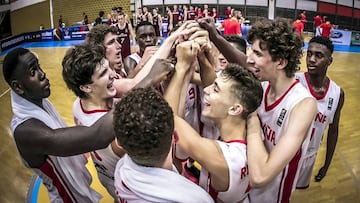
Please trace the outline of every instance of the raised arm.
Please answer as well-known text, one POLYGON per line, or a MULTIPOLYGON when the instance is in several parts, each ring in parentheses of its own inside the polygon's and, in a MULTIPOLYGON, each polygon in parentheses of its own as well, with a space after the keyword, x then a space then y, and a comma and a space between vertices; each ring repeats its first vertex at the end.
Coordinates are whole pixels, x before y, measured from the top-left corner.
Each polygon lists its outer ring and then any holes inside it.
MULTIPOLYGON (((24 157, 37 157, 42 155, 67 156, 75 155, 95 150, 104 148, 110 144, 114 140, 115 136, 112 126, 112 111, 110 111, 91 126, 90 127, 84 126, 79 126, 54 129, 50 128, 42 122, 36 119, 30 119, 19 125, 15 130, 14 137, 20 152, 24 157)), ((28 161, 31 165, 31 160, 27 160, 28 161)))
POLYGON ((214 23, 212 18, 204 18, 199 21, 200 26, 208 31, 211 42, 213 42, 218 49, 224 56, 228 61, 230 63, 237 63, 244 67, 249 69, 251 68, 251 64, 246 63, 247 57, 243 52, 242 52, 238 50, 223 38, 217 30, 214 23))
POLYGON ((327 137, 327 141, 326 156, 324 165, 321 167, 318 173, 315 177, 315 181, 318 182, 322 180, 324 178, 331 163, 335 148, 337 143, 339 131, 339 126, 341 110, 343 106, 345 98, 344 92, 341 88, 339 102, 334 116, 333 123, 329 125, 327 137))
MULTIPOLYGON (((154 55, 154 56, 149 59, 149 60, 133 79, 125 79, 115 80, 114 83, 115 88, 116 86, 117 92, 117 97, 120 97, 125 93, 136 86, 143 80, 150 80, 147 82, 141 83, 147 85, 152 85, 151 81, 159 81, 155 79, 148 77, 149 74, 157 76, 155 75, 157 74, 152 74, 149 72, 154 71, 159 71, 155 69, 152 69, 153 65, 154 64, 156 59, 164 59, 168 57, 172 46, 177 38, 176 36, 172 37, 170 36, 165 40, 163 44, 154 55)), ((141 86, 139 87, 143 87, 145 86, 141 86)))
POLYGON ((306 98, 298 103, 291 112, 287 128, 284 132, 279 141, 270 153, 268 153, 263 143, 261 136, 261 131, 260 122, 256 114, 253 114, 249 117, 247 125, 247 144, 248 162, 251 187, 262 187, 274 179, 292 159, 300 148, 305 138, 317 111, 317 107, 315 99, 311 98, 306 98))

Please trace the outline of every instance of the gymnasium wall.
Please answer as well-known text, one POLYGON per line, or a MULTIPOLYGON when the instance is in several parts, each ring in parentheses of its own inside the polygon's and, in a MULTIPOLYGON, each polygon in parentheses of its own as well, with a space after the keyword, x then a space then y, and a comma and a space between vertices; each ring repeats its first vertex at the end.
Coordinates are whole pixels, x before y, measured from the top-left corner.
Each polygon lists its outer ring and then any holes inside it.
MULTIPOLYGON (((83 11, 88 15, 89 22, 93 22, 98 15, 99 11, 102 10, 105 12, 105 16, 111 12, 111 8, 115 6, 119 7, 119 6, 123 7, 123 12, 130 14, 130 1, 128 0, 59 0, 52 0, 53 6, 53 17, 54 27, 58 27, 58 20, 60 15, 62 15, 64 24, 65 23, 67 27, 72 25, 83 20, 83 11)), ((12 35, 17 35, 22 33, 34 31, 39 30, 40 24, 43 24, 45 29, 51 28, 50 11, 50 0, 46 0, 46 1, 28 6, 11 12, 11 21, 12 35)))

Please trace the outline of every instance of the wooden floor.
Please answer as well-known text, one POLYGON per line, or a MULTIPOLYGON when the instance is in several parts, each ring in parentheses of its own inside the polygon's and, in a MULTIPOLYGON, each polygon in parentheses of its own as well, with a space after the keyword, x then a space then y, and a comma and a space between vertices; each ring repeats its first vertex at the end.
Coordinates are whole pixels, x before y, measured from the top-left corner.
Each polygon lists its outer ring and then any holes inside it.
MULTIPOLYGON (((334 62, 329 68, 329 74, 344 90, 346 95, 345 104, 341 115, 340 134, 333 160, 327 175, 320 183, 311 182, 310 188, 303 191, 296 191, 292 198, 292 202, 301 203, 318 203, 322 202, 337 203, 345 203, 360 202, 360 134, 360 106, 358 103, 360 99, 360 54, 348 53, 334 53, 334 62)), ((12 114, 10 104, 10 96, 9 89, 1 73, 0 80, 0 159, 1 163, 0 172, 0 203, 13 203, 24 202, 28 185, 32 174, 31 170, 25 168, 21 162, 13 139, 9 130, 9 125, 12 114)), ((61 72, 61 61, 67 48, 39 48, 33 49, 39 56, 41 66, 50 80, 52 92, 50 98, 58 111, 69 125, 73 125, 72 114, 72 104, 75 97, 66 87, 62 79, 61 72)), ((321 166, 324 160, 325 150, 325 142, 318 156, 314 171, 315 174, 321 166)), ((107 197, 101 202, 111 202, 107 197)), ((305 68, 303 59, 302 70, 305 68)), ((99 188, 98 183, 94 187, 99 188)))

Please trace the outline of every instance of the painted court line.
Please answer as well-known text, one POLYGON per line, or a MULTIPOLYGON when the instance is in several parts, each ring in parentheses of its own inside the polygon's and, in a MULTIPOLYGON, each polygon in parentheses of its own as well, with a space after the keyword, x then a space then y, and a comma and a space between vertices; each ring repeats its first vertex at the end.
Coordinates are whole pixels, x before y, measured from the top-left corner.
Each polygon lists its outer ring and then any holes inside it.
POLYGON ((0 95, 0 99, 1 98, 7 93, 11 90, 10 89, 9 87, 7 90, 0 95))

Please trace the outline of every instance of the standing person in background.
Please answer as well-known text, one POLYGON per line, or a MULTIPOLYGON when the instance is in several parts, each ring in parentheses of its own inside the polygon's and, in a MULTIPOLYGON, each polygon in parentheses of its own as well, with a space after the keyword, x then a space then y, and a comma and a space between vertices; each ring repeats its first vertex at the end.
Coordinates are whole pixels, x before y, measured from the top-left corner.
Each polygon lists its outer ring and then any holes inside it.
POLYGON ((136 17, 136 25, 137 25, 141 22, 143 21, 143 14, 142 9, 140 6, 137 10, 136 17))
POLYGON ((215 23, 218 17, 219 17, 218 14, 218 13, 215 7, 213 9, 212 7, 211 17, 214 19, 215 23))
POLYGON ((236 10, 233 12, 233 16, 229 19, 224 20, 224 21, 220 26, 218 29, 224 29, 224 36, 229 35, 237 35, 242 36, 241 31, 241 27, 238 20, 238 12, 240 12, 236 10))
POLYGON ((318 113, 315 118, 308 149, 306 152, 306 158, 303 164, 299 175, 299 179, 297 185, 297 189, 304 189, 309 187, 310 181, 318 150, 320 149, 324 133, 327 126, 328 126, 326 153, 325 162, 315 177, 315 181, 318 182, 324 178, 331 163, 338 138, 339 132, 339 126, 341 110, 344 103, 345 97, 343 89, 327 76, 327 70, 333 59, 332 55, 334 47, 332 43, 329 39, 319 36, 317 36, 312 38, 309 42, 306 58, 307 72, 303 73, 297 73, 296 76, 299 80, 317 100, 318 113))
POLYGON ((84 12, 83 13, 83 25, 88 25, 89 23, 87 14, 84 12))
POLYGON ((116 25, 114 24, 118 23, 118 18, 117 7, 113 7, 111 11, 111 17, 108 21, 107 24, 110 25, 116 25))
POLYGON ((227 19, 231 18, 232 10, 231 6, 228 6, 225 11, 225 19, 227 19))
POLYGON ((157 7, 153 9, 153 23, 156 35, 159 41, 160 38, 162 38, 162 17, 158 12, 158 7, 157 7))
POLYGON ((308 22, 307 21, 306 11, 302 11, 299 16, 300 16, 301 23, 302 21, 304 25, 308 22))
POLYGON ((58 22, 58 27, 61 28, 63 27, 63 22, 62 15, 60 15, 58 22))
POLYGON ((302 17, 298 17, 298 19, 294 21, 292 25, 293 25, 294 28, 295 26, 296 33, 300 36, 302 36, 303 35, 304 25, 300 18, 302 17))
POLYGON ((332 31, 333 33, 334 28, 332 24, 331 24, 329 20, 326 20, 326 22, 324 22, 318 27, 321 28, 321 32, 320 32, 322 37, 324 37, 330 39, 331 35, 332 31))
POLYGON ((135 34, 133 30, 133 28, 130 22, 127 22, 125 14, 121 12, 121 13, 118 14, 118 22, 115 26, 117 27, 118 31, 117 33, 120 41, 121 46, 121 55, 123 59, 131 54, 131 41, 132 39, 134 43, 135 41, 135 34))
POLYGON ((146 21, 151 23, 152 25, 153 23, 153 18, 151 13, 149 12, 147 7, 145 6, 144 5, 143 10, 142 21, 146 21))
POLYGON ((322 20, 321 16, 320 15, 316 15, 314 18, 313 27, 314 37, 316 34, 317 28, 321 25, 323 21, 322 20))

